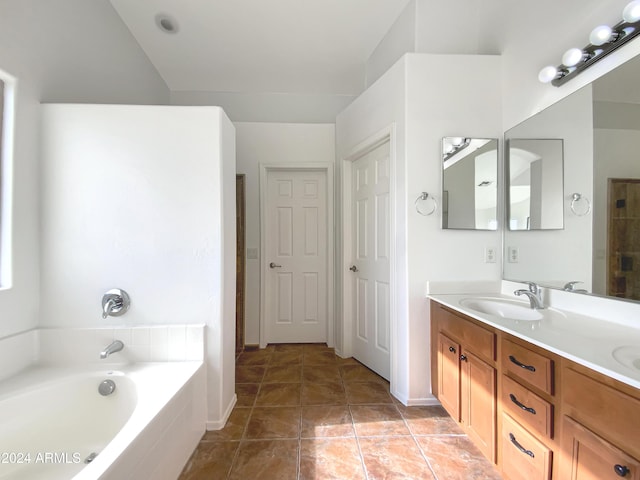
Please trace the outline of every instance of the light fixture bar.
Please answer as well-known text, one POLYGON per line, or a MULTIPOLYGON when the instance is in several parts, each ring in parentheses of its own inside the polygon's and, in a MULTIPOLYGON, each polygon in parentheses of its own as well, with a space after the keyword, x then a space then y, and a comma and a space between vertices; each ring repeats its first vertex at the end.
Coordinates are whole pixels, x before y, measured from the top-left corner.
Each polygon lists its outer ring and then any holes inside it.
POLYGON ((627 43, 640 34, 640 19, 633 22, 623 20, 611 28, 611 33, 610 40, 604 42, 600 45, 594 45, 592 42, 582 49, 584 56, 584 60, 579 62, 570 68, 563 64, 557 67, 557 75, 550 83, 555 86, 559 87, 573 78, 610 53, 627 43))

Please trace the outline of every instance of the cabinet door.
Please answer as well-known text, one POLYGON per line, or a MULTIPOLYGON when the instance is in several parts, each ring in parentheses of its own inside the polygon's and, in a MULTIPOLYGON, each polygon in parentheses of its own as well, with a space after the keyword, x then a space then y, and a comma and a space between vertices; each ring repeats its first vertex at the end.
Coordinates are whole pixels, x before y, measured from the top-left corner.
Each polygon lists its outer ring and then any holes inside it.
POLYGON ((438 397, 443 406, 447 411, 456 421, 460 421, 460 362, 459 358, 460 352, 460 345, 441 333, 440 332, 438 342, 438 397))
POLYGON ((467 426, 469 436, 488 459, 495 462, 496 396, 496 370, 469 351, 463 350, 460 360, 461 370, 461 422, 467 426))
POLYGON ((563 477, 569 480, 614 480, 622 478, 629 480, 640 480, 640 463, 631 457, 569 417, 564 417, 563 428, 564 448, 570 463, 565 466, 565 473, 563 477))

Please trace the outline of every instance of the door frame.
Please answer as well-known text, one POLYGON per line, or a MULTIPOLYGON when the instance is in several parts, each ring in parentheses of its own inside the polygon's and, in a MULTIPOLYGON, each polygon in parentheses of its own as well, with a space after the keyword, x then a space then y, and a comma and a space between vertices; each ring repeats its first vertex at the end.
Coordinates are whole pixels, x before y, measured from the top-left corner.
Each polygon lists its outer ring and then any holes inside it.
POLYGON ((389 223, 391 231, 389 237, 389 288, 390 296, 389 300, 390 364, 390 380, 392 391, 396 377, 396 361, 395 356, 397 337, 397 290, 396 285, 397 257, 396 224, 396 132, 395 123, 384 128, 353 147, 347 155, 342 158, 342 215, 341 230, 342 302, 341 307, 342 329, 342 346, 340 354, 344 357, 350 358, 353 354, 354 304, 353 306, 354 290, 349 268, 352 263, 351 248, 353 239, 352 228, 353 223, 351 190, 353 178, 353 163, 384 143, 389 142, 389 210, 390 214, 389 223))
POLYGON ((334 265, 335 261, 334 250, 334 241, 335 235, 334 226, 334 164, 327 162, 292 163, 264 163, 259 163, 260 175, 259 196, 260 208, 260 317, 259 323, 260 331, 260 348, 265 348, 267 344, 266 319, 267 300, 265 286, 269 271, 266 261, 266 215, 267 193, 267 176, 269 172, 276 171, 321 171, 326 173, 327 223, 327 306, 327 317, 326 321, 327 327, 327 346, 334 347, 334 265))

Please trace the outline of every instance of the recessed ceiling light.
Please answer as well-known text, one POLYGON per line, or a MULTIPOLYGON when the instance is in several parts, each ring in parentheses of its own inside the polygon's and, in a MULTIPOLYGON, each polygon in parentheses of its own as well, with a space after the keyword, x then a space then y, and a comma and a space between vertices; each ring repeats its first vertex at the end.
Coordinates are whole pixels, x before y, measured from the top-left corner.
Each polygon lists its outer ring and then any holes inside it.
POLYGON ((165 33, 174 34, 178 32, 178 25, 175 19, 168 14, 160 13, 155 16, 155 22, 157 26, 161 31, 165 33))

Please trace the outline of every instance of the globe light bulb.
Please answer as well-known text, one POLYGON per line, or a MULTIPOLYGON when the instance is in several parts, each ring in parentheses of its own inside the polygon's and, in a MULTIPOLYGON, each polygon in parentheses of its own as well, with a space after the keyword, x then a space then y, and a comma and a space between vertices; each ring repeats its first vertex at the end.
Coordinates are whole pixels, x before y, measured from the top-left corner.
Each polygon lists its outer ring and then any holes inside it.
POLYGON ((452 136, 451 141, 454 147, 458 147, 462 145, 464 141, 464 138, 460 137, 453 137, 452 136))
POLYGON ((622 16, 624 21, 628 23, 634 23, 640 21, 640 0, 635 0, 631 2, 624 8, 622 16))
POLYGON ((596 46, 600 46, 610 41, 614 35, 612 28, 606 25, 602 25, 595 28, 591 33, 589 37, 589 40, 591 44, 596 46))
POLYGON ((539 81, 543 83, 549 83, 553 80, 558 76, 558 69, 554 66, 547 66, 540 70, 538 77, 539 81))
POLYGON ((572 48, 567 50, 562 57, 562 62, 564 66, 570 67, 574 66, 581 62, 584 58, 585 54, 581 49, 577 48, 572 48))

